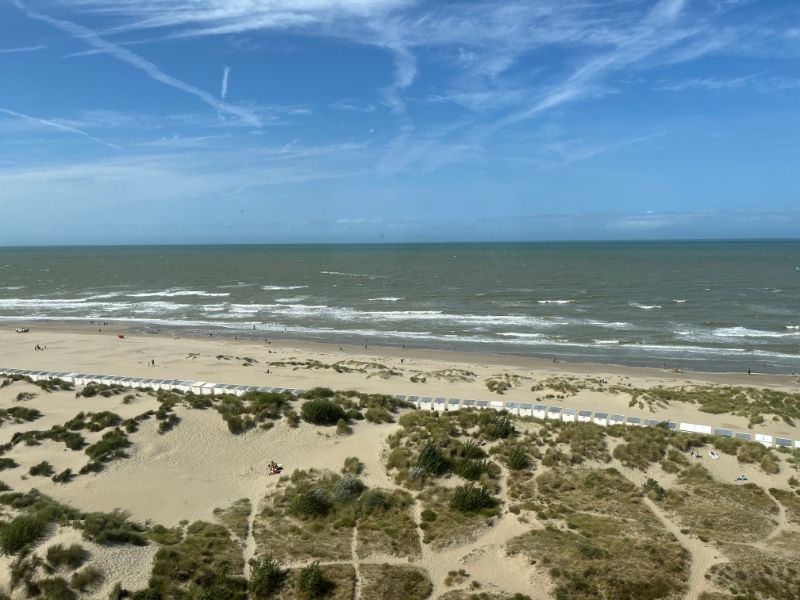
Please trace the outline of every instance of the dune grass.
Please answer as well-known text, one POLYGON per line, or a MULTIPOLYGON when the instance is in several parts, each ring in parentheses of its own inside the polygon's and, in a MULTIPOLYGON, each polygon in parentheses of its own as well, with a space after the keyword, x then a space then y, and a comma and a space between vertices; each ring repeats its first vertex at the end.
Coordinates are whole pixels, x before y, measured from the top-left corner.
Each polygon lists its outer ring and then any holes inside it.
POLYGON ((496 500, 490 506, 476 507, 472 510, 462 511, 452 505, 457 490, 440 486, 430 486, 418 495, 418 501, 422 502, 423 512, 423 519, 419 526, 424 532, 423 542, 429 544, 437 550, 453 545, 466 543, 474 539, 487 528, 493 525, 499 514, 499 510, 496 500))
POLYGON ((243 576, 244 560, 241 547, 231 539, 229 532, 224 526, 205 522, 197 521, 187 527, 185 537, 180 543, 159 549, 154 558, 153 567, 147 591, 150 595, 142 598, 224 598, 234 600, 245 600, 247 596, 247 583, 243 576))
POLYGON ((21 514, 8 522, 0 524, 0 552, 5 555, 13 555, 28 549, 44 537, 48 525, 47 521, 40 516, 35 514, 21 514))
POLYGON ((713 565, 707 574, 711 581, 719 587, 728 590, 737 598, 757 599, 792 600, 800 597, 800 568, 797 563, 797 557, 800 553, 800 533, 785 533, 772 540, 768 548, 757 548, 750 545, 726 544, 722 549, 731 561, 713 565))
POLYGON ((47 550, 46 557, 47 563, 56 569, 64 567, 73 570, 82 566, 90 558, 90 553, 82 546, 78 544, 73 544, 65 548, 62 544, 51 545, 47 550))
POLYGON ((361 595, 365 598, 373 598, 385 600, 425 600, 432 594, 433 586, 427 573, 422 569, 410 566, 406 566, 383 564, 362 564, 359 569, 361 580, 361 595))
POLYGON ((786 517, 788 522, 796 525, 800 525, 800 496, 795 492, 787 490, 774 488, 770 488, 769 491, 770 495, 783 505, 786 511, 786 517))
MULTIPOLYGON (((355 570, 351 564, 330 564, 318 565, 318 570, 313 568, 313 564, 301 569, 293 569, 289 571, 287 583, 276 598, 278 600, 313 600, 317 598, 324 598, 328 600, 350 600, 354 597, 356 580, 355 570), (319 585, 314 584, 319 581, 319 585)), ((364 600, 368 597, 361 595, 364 600)))
POLYGON ((213 513, 216 519, 238 537, 241 542, 245 542, 249 533, 249 520, 252 510, 251 501, 247 498, 243 498, 236 501, 230 506, 224 509, 218 508, 214 509, 213 513))
POLYGON ((358 510, 357 553, 362 559, 375 554, 384 554, 405 557, 415 557, 421 554, 417 525, 410 514, 413 500, 408 493, 398 490, 393 491, 377 489, 371 489, 360 497, 358 510))
POLYGON ((523 507, 535 511, 547 527, 532 530, 511 540, 507 548, 512 554, 521 553, 546 568, 556 584, 556 597, 583 599, 603 597, 612 598, 677 598, 684 592, 688 575, 689 555, 663 527, 641 500, 642 492, 614 469, 596 469, 559 467, 509 492, 518 497, 523 507))
POLYGON ((334 485, 344 477, 338 474, 315 470, 305 471, 301 470, 281 479, 277 490, 271 497, 265 498, 255 518, 253 532, 259 552, 270 555, 279 561, 318 559, 331 561, 350 559, 352 533, 357 520, 358 496, 338 500, 334 485))
POLYGON ((718 543, 743 543, 756 541, 766 536, 776 525, 778 506, 763 489, 751 483, 737 485, 718 482, 701 465, 695 464, 683 470, 677 480, 677 486, 669 491, 662 502, 664 508, 676 515, 681 525, 703 541, 711 540, 718 543))
POLYGON ((88 566, 74 573, 70 579, 69 583, 70 587, 84 594, 93 590, 100 586, 105 579, 104 573, 97 568, 92 566, 88 566))

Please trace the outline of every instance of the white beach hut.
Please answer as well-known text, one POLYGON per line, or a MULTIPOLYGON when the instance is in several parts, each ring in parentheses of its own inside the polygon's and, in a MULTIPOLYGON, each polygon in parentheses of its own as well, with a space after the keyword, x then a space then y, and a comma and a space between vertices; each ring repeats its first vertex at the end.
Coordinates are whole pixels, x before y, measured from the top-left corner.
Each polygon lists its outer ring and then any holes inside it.
POLYGON ((471 409, 475 408, 475 400, 466 399, 461 401, 461 407, 465 409, 471 409))
POLYGON ((504 409, 506 405, 502 402, 497 400, 493 400, 489 402, 489 408, 496 411, 500 411, 504 409))
POLYGON ((602 426, 608 426, 608 413, 602 412, 594 412, 593 422, 596 424, 602 426))
POLYGON ((756 442, 760 443, 766 447, 771 448, 773 444, 773 436, 765 434, 760 434, 756 433, 754 437, 756 442))
POLYGON ((419 400, 419 409, 426 411, 432 411, 433 407, 433 398, 429 397, 421 397, 419 400))
POLYGON ((681 431, 694 433, 707 434, 711 434, 713 429, 709 426, 697 424, 685 423, 679 423, 679 430, 681 431))
POLYGON ((420 408, 419 403, 419 397, 414 395, 411 395, 407 396, 406 401, 411 403, 412 404, 418 409, 420 408))
POLYGON ((533 405, 529 403, 520 403, 518 406, 518 415, 521 417, 533 417, 533 405))
POLYGON ((750 434, 745 432, 736 432, 734 435, 734 439, 741 441, 752 441, 752 438, 750 434))
POLYGON ((507 402, 505 405, 505 410, 510 414, 516 416, 518 415, 518 407, 519 405, 515 402, 507 402))
POLYGON ((625 422, 626 425, 631 426, 642 426, 642 423, 641 418, 633 416, 628 416, 625 422))
POLYGON ((547 409, 546 416, 547 420, 561 420, 562 407, 552 406, 547 409))
POLYGON ((454 412, 459 410, 460 408, 460 399, 450 398, 447 402, 447 408, 448 412, 454 412))
POLYGON ((608 417, 609 426, 610 425, 620 425, 624 424, 625 420, 625 418, 623 415, 613 414, 608 417))
POLYGON ((475 404, 476 408, 480 410, 485 410, 489 408, 490 407, 490 403, 488 401, 484 400, 477 400, 475 404))
POLYGON ((577 418, 577 413, 576 409, 570 408, 564 408, 561 413, 561 417, 564 422, 576 422, 577 418))
POLYGON ((207 383, 202 381, 197 381, 192 384, 190 391, 193 393, 197 395, 202 395, 202 387, 207 383))
POLYGON ((440 397, 436 397, 433 402, 433 410, 440 413, 446 412, 447 406, 446 398, 440 397))
POLYGON ((592 411, 586 409, 578 411, 577 416, 577 421, 585 423, 591 422, 592 418, 592 411))
POLYGON ((546 419, 547 408, 545 405, 539 404, 535 404, 533 407, 533 417, 540 419, 546 419))

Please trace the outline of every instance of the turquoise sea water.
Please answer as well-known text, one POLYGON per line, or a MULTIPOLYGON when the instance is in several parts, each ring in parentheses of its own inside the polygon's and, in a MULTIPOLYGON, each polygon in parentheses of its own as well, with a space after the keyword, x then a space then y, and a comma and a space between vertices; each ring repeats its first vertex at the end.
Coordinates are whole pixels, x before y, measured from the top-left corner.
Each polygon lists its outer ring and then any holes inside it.
POLYGON ((34 248, 0 248, 0 318, 7 320, 108 321, 150 331, 179 328, 187 332, 300 338, 347 343, 399 345, 521 354, 572 360, 683 367, 698 370, 792 372, 800 368, 800 242, 655 242, 643 243, 475 244, 417 245, 34 248))

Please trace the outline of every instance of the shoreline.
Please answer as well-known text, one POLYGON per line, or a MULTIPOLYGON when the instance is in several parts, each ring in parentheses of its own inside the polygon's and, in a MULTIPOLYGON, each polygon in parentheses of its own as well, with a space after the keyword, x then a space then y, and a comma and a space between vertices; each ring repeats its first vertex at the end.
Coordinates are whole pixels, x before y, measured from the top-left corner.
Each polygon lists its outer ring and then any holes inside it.
POLYGON ((662 367, 622 364, 613 362, 573 361, 555 356, 556 360, 535 356, 501 352, 483 352, 468 350, 452 350, 405 345, 388 345, 372 342, 365 346, 316 340, 299 337, 273 337, 269 335, 227 332, 223 329, 207 336, 177 328, 161 328, 157 331, 142 331, 138 323, 105 321, 108 325, 100 327, 101 331, 96 331, 98 324, 104 322, 84 323, 82 327, 75 322, 28 320, 3 320, 4 328, 13 333, 15 328, 28 327, 34 335, 37 329, 46 334, 50 332, 94 336, 115 336, 119 334, 147 339, 178 339, 229 342, 263 347, 265 338, 273 348, 294 348, 330 354, 342 353, 348 356, 365 356, 403 358, 414 358, 451 363, 467 363, 548 371, 554 374, 583 376, 600 374, 635 375, 676 381, 689 379, 713 384, 763 386, 800 384, 798 374, 782 374, 761 372, 711 371, 696 369, 662 367))

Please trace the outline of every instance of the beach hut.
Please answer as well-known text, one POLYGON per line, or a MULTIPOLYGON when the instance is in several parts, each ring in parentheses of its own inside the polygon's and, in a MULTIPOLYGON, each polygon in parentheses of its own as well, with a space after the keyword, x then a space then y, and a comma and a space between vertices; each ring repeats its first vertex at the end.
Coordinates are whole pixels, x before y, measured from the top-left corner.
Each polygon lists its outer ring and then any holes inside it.
POLYGON ((647 427, 655 427, 659 425, 660 421, 659 421, 655 419, 646 418, 644 419, 643 420, 643 425, 647 427))
POLYGON ((433 407, 433 398, 429 397, 421 397, 419 400, 419 410, 432 411, 433 407))
POLYGON ((207 382, 197 381, 192 384, 190 391, 195 394, 198 395, 202 395, 202 387, 207 384, 205 383, 207 382))
POLYGON ((626 420, 626 425, 631 426, 640 426, 642 425, 641 420, 641 418, 637 417, 629 416, 626 420))
POLYGON ((489 408, 490 406, 489 402, 485 400, 477 400, 475 404, 476 408, 480 410, 484 410, 489 408))
POLYGON ((578 411, 577 417, 577 421, 586 423, 591 422, 592 411, 583 409, 583 410, 578 411))
POLYGON ((548 408, 546 414, 546 418, 550 420, 560 420, 561 416, 562 408, 554 406, 548 408))
POLYGON ((440 397, 436 397, 433 402, 433 410, 439 413, 444 413, 447 409, 447 403, 446 398, 440 397))
POLYGON ((407 396, 406 400, 411 403, 417 408, 419 409, 419 397, 414 395, 409 395, 411 396, 407 396))
POLYGON ((520 403, 518 406, 518 415, 521 417, 533 417, 533 405, 529 403, 520 403))
POLYGON ((493 400, 489 402, 489 408, 496 411, 500 411, 504 409, 505 407, 504 403, 500 401, 494 400, 493 400))
POLYGON ((467 399, 468 400, 462 400, 461 404, 462 408, 466 409, 470 409, 475 408, 475 402, 476 401, 467 399))
POLYGON ((761 434, 756 433, 754 437, 756 442, 760 443, 766 447, 771 448, 773 444, 773 438, 771 435, 761 434))
POLYGON ((518 415, 518 404, 514 402, 509 402, 505 404, 505 408, 509 414, 514 415, 518 415))
POLYGON ((601 426, 608 426, 608 413, 602 412, 595 412, 593 419, 594 423, 601 426))
POLYGON ((730 438, 733 436, 732 430, 728 429, 715 428, 714 430, 713 428, 713 434, 717 436, 723 437, 730 438))
POLYGON ((188 393, 192 391, 193 382, 186 380, 181 380, 176 383, 175 389, 184 393, 188 393))
POLYGON ((447 402, 447 410, 450 412, 454 412, 459 410, 460 408, 460 399, 450 398, 447 402))
POLYGON ((794 447, 800 449, 800 440, 796 440, 794 443, 794 447))
POLYGON ((712 427, 708 426, 696 424, 684 423, 680 423, 679 428, 680 431, 695 433, 706 434, 712 434, 712 427))
POLYGON ((792 446, 792 442, 790 439, 777 437, 775 439, 775 443, 776 447, 786 447, 791 448, 792 446))
POLYGON ((751 435, 747 433, 743 432, 737 432, 733 435, 735 439, 741 441, 752 441, 751 435))
POLYGON ((547 406, 540 404, 535 404, 533 407, 533 417, 540 419, 546 419, 547 406))
POLYGON ((561 415, 561 419, 565 422, 576 422, 577 418, 577 413, 576 409, 570 408, 563 408, 561 415))
POLYGON ((609 425, 623 425, 626 418, 622 415, 615 414, 611 414, 608 419, 609 423, 609 425))

